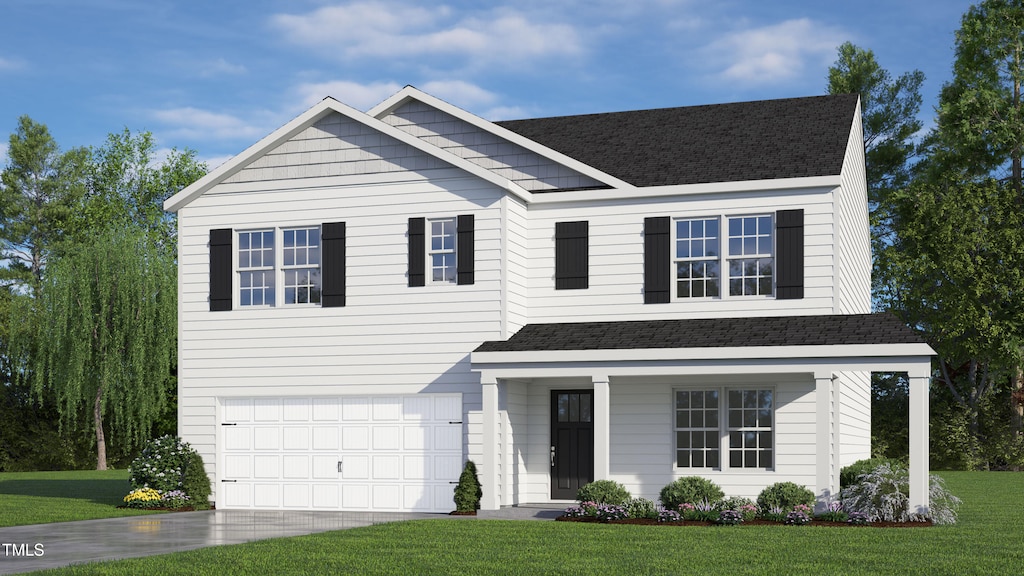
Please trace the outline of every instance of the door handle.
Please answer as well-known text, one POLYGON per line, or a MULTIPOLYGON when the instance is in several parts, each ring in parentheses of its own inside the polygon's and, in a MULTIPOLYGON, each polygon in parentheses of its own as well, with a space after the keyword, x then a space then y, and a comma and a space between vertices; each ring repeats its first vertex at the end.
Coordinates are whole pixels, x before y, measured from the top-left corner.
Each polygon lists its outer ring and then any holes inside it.
POLYGON ((337 463, 337 471, 338 473, 342 473, 343 471, 343 463, 340 459, 337 463))
POLYGON ((555 447, 552 445, 550 448, 550 465, 552 468, 555 467, 555 447))

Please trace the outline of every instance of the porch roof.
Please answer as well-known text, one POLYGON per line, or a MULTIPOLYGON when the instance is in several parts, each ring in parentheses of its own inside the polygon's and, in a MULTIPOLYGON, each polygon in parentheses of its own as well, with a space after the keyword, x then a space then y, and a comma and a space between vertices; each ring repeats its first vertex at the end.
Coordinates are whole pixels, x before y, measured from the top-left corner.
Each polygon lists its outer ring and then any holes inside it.
POLYGON ((889 345, 902 344, 924 344, 923 339, 891 313, 870 314, 661 320, 528 324, 507 340, 483 342, 473 353, 660 349, 687 348, 719 348, 889 345))

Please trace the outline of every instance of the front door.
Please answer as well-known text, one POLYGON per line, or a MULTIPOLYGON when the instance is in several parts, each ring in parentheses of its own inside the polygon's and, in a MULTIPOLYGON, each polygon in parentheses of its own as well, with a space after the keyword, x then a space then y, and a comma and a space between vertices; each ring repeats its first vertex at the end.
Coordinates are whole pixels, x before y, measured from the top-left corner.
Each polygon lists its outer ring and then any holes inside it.
POLYGON ((550 456, 551 470, 551 499, 576 499, 578 489, 593 480, 594 471, 593 462, 594 449, 593 438, 593 390, 574 390, 560 391, 556 390, 551 393, 551 412, 552 416, 550 456))

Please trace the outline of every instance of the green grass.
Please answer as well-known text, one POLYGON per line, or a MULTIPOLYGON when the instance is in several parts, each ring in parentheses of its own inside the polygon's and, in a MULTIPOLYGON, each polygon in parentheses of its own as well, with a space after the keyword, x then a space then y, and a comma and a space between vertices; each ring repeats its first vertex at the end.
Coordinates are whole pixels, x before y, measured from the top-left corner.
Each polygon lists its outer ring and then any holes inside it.
POLYGON ((1017 574, 1024 565, 1024 474, 1007 473, 942 472, 950 489, 964 500, 956 526, 895 529, 770 526, 694 527, 641 526, 522 521, 444 520, 412 521, 292 538, 210 548, 156 557, 95 564, 47 572, 53 574, 177 574, 188 575, 341 573, 346 574, 601 574, 928 574, 1017 574))
POLYGON ((0 527, 149 514, 154 512, 116 508, 130 489, 127 470, 46 472, 0 473, 0 527))

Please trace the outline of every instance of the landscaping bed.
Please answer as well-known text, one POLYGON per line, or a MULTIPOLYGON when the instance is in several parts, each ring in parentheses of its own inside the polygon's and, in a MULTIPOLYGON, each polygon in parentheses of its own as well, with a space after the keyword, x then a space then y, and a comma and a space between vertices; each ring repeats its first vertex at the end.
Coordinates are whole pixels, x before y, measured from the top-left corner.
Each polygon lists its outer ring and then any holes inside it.
MULTIPOLYGON (((603 521, 593 517, 572 517, 563 515, 556 518, 555 521, 613 524, 673 526, 724 526, 718 523, 707 521, 688 521, 664 522, 648 518, 631 518, 603 521)), ((887 528, 920 528, 933 526, 932 521, 902 522, 886 522, 882 521, 865 524, 853 524, 846 522, 841 522, 818 520, 812 520, 804 526, 833 527, 864 527, 887 528)), ((769 520, 755 519, 750 521, 745 521, 738 525, 757 526, 777 526, 785 524, 769 520)))

